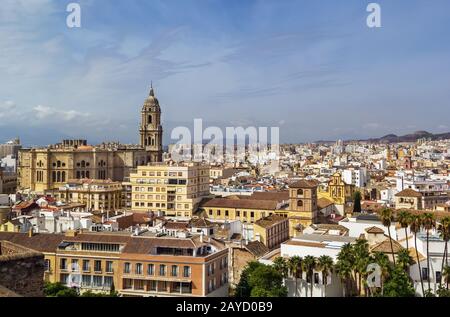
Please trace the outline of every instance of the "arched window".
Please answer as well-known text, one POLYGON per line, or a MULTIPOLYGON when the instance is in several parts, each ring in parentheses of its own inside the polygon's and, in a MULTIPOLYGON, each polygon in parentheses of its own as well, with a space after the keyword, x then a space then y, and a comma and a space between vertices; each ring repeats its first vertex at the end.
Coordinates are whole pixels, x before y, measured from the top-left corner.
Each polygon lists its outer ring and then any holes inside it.
POLYGON ((52 182, 56 182, 56 173, 54 170, 52 173, 52 182))
POLYGON ((61 161, 57 161, 57 167, 61 167, 61 161))
POLYGON ((57 181, 58 183, 61 182, 61 173, 59 170, 57 173, 57 181))
POLYGON ((66 182, 66 173, 64 170, 62 173, 62 182, 66 182))
POLYGON ((86 178, 90 178, 90 172, 88 171, 86 171, 86 178))
POLYGON ((304 193, 303 189, 298 189, 297 194, 299 196, 303 196, 304 194, 304 193))
POLYGON ((80 171, 78 171, 76 172, 77 178, 78 179, 82 178, 81 177, 81 175, 80 171))
POLYGON ((151 124, 152 124, 152 115, 149 115, 148 118, 148 123, 151 124))
POLYGON ((302 200, 298 200, 297 203, 297 207, 303 207, 303 205, 304 205, 302 200))
POLYGON ((81 167, 85 167, 86 166, 86 162, 84 161, 85 160, 81 161, 81 167))

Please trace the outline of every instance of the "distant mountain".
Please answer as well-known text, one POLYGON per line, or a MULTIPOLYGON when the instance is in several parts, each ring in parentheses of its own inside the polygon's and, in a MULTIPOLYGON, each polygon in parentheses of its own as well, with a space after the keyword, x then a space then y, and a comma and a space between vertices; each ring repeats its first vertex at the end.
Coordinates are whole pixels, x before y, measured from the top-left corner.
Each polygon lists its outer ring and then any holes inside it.
MULTIPOLYGON (((343 142, 357 141, 361 142, 382 143, 394 143, 411 142, 415 142, 420 139, 424 138, 434 140, 439 140, 450 139, 450 132, 438 134, 434 134, 426 131, 416 131, 415 133, 407 134, 402 136, 398 136, 394 134, 389 134, 379 138, 362 139, 356 140, 347 140, 343 142)), ((318 141, 315 143, 333 143, 337 141, 318 141)))

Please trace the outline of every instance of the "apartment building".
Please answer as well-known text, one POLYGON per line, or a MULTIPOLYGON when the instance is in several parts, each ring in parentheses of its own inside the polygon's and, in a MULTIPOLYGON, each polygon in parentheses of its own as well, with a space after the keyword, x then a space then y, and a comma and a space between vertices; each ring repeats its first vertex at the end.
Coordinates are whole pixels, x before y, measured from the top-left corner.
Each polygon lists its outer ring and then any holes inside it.
POLYGON ((0 233, 0 240, 6 240, 44 253, 45 265, 45 281, 60 282, 67 286, 77 288, 81 291, 107 292, 113 288, 122 296, 149 297, 147 296, 219 297, 228 296, 228 249, 221 242, 201 236, 173 237, 158 237, 151 235, 132 236, 128 233, 78 233, 74 231, 69 231, 65 235, 45 234, 0 233))
POLYGON ((73 180, 69 180, 65 185, 55 189, 46 191, 45 194, 65 203, 75 203, 84 204, 88 209, 90 211, 117 210, 122 208, 122 193, 123 190, 121 182, 114 182, 110 180, 92 179, 75 179, 73 180))
POLYGON ((160 163, 154 163, 144 166, 139 166, 135 172, 131 173, 130 178, 132 189, 132 210, 138 212, 160 211, 164 212, 166 216, 191 217, 202 199, 209 196, 209 166, 191 162, 193 163, 168 164, 160 163))

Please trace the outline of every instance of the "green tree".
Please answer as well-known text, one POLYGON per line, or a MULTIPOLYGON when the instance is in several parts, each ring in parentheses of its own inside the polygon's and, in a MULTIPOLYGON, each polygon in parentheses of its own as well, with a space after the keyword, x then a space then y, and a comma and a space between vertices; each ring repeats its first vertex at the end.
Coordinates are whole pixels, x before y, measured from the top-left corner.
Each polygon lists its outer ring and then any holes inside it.
POLYGON ((359 295, 362 295, 363 288, 363 284, 365 284, 365 279, 368 273, 367 271, 367 267, 369 264, 371 259, 370 258, 368 241, 365 239, 358 239, 352 247, 352 251, 354 256, 354 260, 353 267, 355 274, 355 278, 357 282, 357 286, 359 295))
POLYGON ((442 271, 442 276, 444 279, 446 283, 446 289, 449 290, 450 278, 450 265, 449 267, 448 265, 444 267, 442 271))
POLYGON ((362 196, 360 191, 355 191, 353 195, 353 202, 354 200, 353 209, 353 213, 361 213, 361 204, 362 196))
POLYGON ((409 252, 407 249, 403 249, 399 251, 397 255, 398 263, 399 267, 408 272, 410 266, 413 262, 413 260, 411 256, 410 257, 409 252))
POLYGON ((254 261, 247 265, 241 275, 241 278, 237 286, 236 295, 240 297, 287 297, 287 288, 283 284, 283 277, 281 273, 276 270, 273 266, 270 266, 254 261))
POLYGON ((405 232, 406 244, 406 248, 409 249, 408 240, 408 228, 410 224, 411 220, 411 215, 408 211, 404 210, 403 210, 399 212, 397 216, 397 223, 398 221, 403 229, 404 227, 405 232))
POLYGON ((44 295, 47 297, 77 297, 79 296, 77 291, 76 290, 72 288, 68 288, 68 287, 59 282, 53 283, 46 282, 44 285, 44 295))
POLYGON ((444 268, 448 265, 448 242, 450 239, 450 217, 444 217, 440 222, 440 223, 438 227, 438 231, 441 239, 443 239, 445 243, 444 245, 444 249, 441 268, 441 272, 443 272, 444 268))
POLYGON ((316 259, 314 256, 308 255, 303 259, 302 263, 302 267, 303 271, 305 271, 308 278, 309 278, 311 284, 310 293, 312 298, 313 296, 313 292, 314 282, 313 280, 314 270, 316 266, 316 259))
POLYGON ((393 246, 393 245, 390 228, 392 221, 393 217, 392 210, 388 208, 383 208, 385 209, 382 209, 380 216, 382 224, 386 227, 387 227, 388 231, 389 239, 391 247, 391 251, 393 256, 393 262, 395 267, 396 261, 393 246))
POLYGON ((373 255, 374 261, 379 265, 381 272, 381 282, 380 280, 381 286, 381 294, 383 297, 384 293, 384 286, 385 282, 389 277, 389 275, 391 271, 391 261, 390 263, 389 258, 385 253, 379 252, 375 252, 373 255))
POLYGON ((431 290, 430 272, 431 273, 430 267, 429 246, 429 234, 432 229, 435 228, 436 223, 434 215, 430 213, 426 213, 422 215, 422 225, 426 232, 427 255, 427 268, 428 274, 427 278, 428 284, 428 290, 431 290))
POLYGON ((321 271, 322 275, 322 281, 323 281, 325 297, 326 297, 327 293, 327 281, 328 277, 333 271, 334 266, 333 261, 333 260, 330 256, 322 255, 317 260, 317 269, 321 271))
POLYGON ((297 284, 299 275, 301 279, 302 273, 302 258, 298 256, 294 256, 288 259, 288 266, 290 273, 294 280, 295 289, 294 293, 294 297, 298 295, 298 284, 297 284))
POLYGON ((339 276, 344 287, 344 295, 347 297, 353 295, 354 284, 352 275, 353 271, 353 264, 355 260, 353 253, 353 248, 351 244, 347 242, 341 249, 337 257, 337 262, 335 266, 335 270, 337 271, 338 276, 339 276))
POLYGON ((425 294, 424 287, 422 272, 421 266, 420 259, 417 246, 417 235, 420 231, 422 226, 421 217, 417 216, 418 215, 414 215, 411 217, 410 224, 410 229, 412 233, 413 231, 414 237, 415 248, 416 256, 416 261, 418 265, 419 274, 420 278, 422 293, 423 294, 425 294))
POLYGON ((384 292, 383 297, 415 297, 415 291, 412 283, 407 273, 398 265, 391 273, 389 278, 386 282, 384 288, 384 292))
POLYGON ((289 267, 287 261, 282 257, 278 257, 274 260, 273 265, 274 269, 279 272, 280 272, 284 279, 288 277, 289 269, 289 267))

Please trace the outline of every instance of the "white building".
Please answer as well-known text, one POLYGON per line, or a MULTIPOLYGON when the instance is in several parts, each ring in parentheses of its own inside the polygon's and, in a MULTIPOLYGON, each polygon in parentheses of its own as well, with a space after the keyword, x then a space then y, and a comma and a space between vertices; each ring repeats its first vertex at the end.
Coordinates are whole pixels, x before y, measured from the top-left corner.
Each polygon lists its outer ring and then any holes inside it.
POLYGON ((354 185, 359 188, 366 187, 367 184, 369 179, 368 180, 368 176, 367 169, 364 167, 351 167, 353 168, 348 168, 343 170, 342 173, 342 177, 345 183, 349 184, 354 185))

